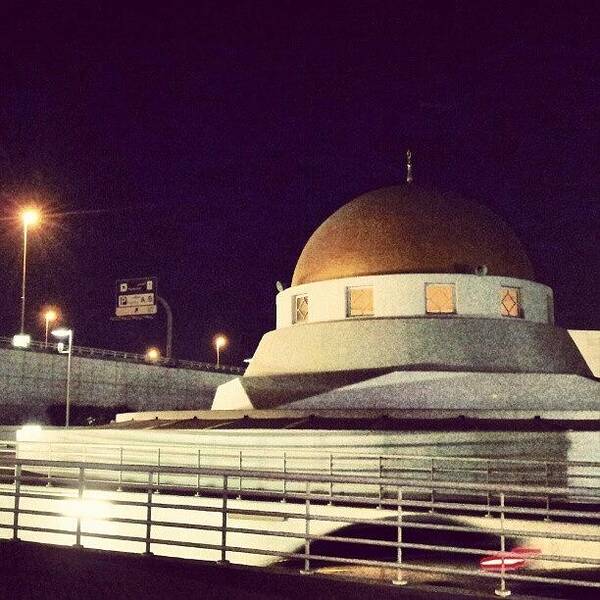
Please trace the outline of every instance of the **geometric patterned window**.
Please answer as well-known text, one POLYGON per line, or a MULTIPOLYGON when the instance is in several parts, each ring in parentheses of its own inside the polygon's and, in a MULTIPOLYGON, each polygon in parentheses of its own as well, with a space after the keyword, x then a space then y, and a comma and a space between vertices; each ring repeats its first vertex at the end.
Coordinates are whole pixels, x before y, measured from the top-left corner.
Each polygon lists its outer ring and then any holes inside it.
POLYGON ((520 292, 519 288, 506 287, 502 287, 500 291, 501 304, 500 311, 502 316, 519 318, 523 316, 522 313, 520 298, 520 292))
POLYGON ((295 297, 294 322, 302 322, 308 320, 309 312, 309 303, 307 295, 300 295, 295 297))
POLYGON ((351 287, 347 289, 347 317, 366 316, 373 316, 374 312, 373 303, 373 287, 351 287))
POLYGON ((450 314, 456 312, 454 288, 454 284, 426 284, 426 314, 450 314))

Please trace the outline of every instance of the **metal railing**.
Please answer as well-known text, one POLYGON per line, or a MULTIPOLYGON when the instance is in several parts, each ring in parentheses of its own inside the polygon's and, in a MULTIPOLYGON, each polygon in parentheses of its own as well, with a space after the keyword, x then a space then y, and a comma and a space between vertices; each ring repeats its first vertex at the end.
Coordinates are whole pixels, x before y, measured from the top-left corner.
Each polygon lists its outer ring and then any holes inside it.
MULTIPOLYGON (((161 358, 151 361, 147 360, 146 356, 142 354, 81 346, 73 346, 73 355, 76 356, 118 361, 140 363, 169 367, 236 374, 243 374, 246 369, 238 367, 223 365, 218 366, 213 363, 200 362, 170 358, 161 358)), ((31 341, 29 348, 19 348, 19 350, 42 352, 56 352, 57 344, 31 341)), ((12 338, 0 337, 0 346, 7 347, 13 349, 12 338)))
MULTIPOLYGON (((50 461, 88 461, 118 464, 141 464, 149 466, 179 466, 221 468, 233 468, 242 473, 247 470, 268 470, 280 472, 284 475, 302 473, 343 476, 347 475, 427 481, 432 487, 439 482, 467 482, 491 484, 510 483, 550 486, 585 486, 600 491, 600 462, 536 460, 397 454, 363 453, 343 451, 297 450, 286 448, 265 448, 230 446, 191 445, 121 444, 33 441, 7 442, 0 446, 0 455, 16 453, 19 458, 36 458, 41 456, 50 461)), ((50 467, 47 474, 48 482, 60 475, 56 468, 50 467)), ((121 486, 128 481, 126 473, 119 470, 117 484, 121 486)), ((244 490, 244 479, 242 474, 237 481, 238 494, 244 490)), ((381 485, 377 493, 380 498, 385 497, 385 486, 381 485)), ((329 483, 329 494, 333 495, 333 484, 329 483)), ((435 488, 431 493, 431 502, 435 501, 435 488)), ((546 501, 548 510, 552 502, 548 496, 546 501)), ((488 495, 486 499, 489 506, 492 498, 488 495)), ((285 478, 282 484, 284 491, 287 485, 285 478)))
POLYGON ((282 560, 296 564, 306 574, 327 566, 383 569, 387 579, 396 584, 418 583, 421 573, 462 578, 463 585, 487 589, 485 580, 496 579, 495 594, 506 597, 509 585, 573 586, 599 589, 600 555, 600 488, 593 486, 562 486, 462 481, 431 481, 424 478, 281 472, 270 470, 145 465, 4 458, 1 464, 14 470, 10 481, 0 486, 0 529, 16 540, 29 536, 34 541, 69 544, 163 554, 247 564, 260 555, 263 565, 282 560), (510 570, 519 554, 512 548, 519 540, 533 540, 539 547, 522 565, 519 573, 510 570), (123 492, 106 489, 106 480, 127 479, 123 492), (61 474, 48 489, 43 473, 52 469, 61 474), (496 561, 497 571, 480 569, 480 560, 496 561), (106 515, 93 504, 99 499, 108 504, 106 515), (369 535, 359 535, 357 526, 373 526, 369 535), (238 483, 245 481, 243 499, 238 483), (545 501, 553 497, 552 507, 545 501))

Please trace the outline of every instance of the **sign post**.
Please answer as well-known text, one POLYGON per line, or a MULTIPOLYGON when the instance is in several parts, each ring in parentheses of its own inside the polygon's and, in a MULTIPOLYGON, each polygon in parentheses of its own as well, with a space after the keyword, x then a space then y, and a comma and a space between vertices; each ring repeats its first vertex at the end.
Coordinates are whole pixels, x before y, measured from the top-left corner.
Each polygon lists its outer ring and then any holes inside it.
POLYGON ((157 292, 157 277, 152 277, 120 279, 116 282, 115 320, 132 320, 146 318, 151 318, 158 312, 157 303, 161 304, 166 314, 167 328, 167 334, 165 358, 170 359, 172 354, 173 320, 171 308, 164 298, 160 297, 157 292))
POLYGON ((166 352, 165 357, 169 360, 172 356, 172 348, 173 326, 173 317, 171 309, 169 305, 163 297, 157 296, 157 300, 161 303, 165 311, 167 320, 167 331, 166 352))

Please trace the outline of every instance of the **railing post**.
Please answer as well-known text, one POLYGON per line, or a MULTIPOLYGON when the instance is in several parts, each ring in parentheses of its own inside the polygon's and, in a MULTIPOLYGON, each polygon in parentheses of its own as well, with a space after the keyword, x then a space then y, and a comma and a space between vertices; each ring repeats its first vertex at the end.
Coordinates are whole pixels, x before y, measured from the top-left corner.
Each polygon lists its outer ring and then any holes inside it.
POLYGON ((281 500, 282 504, 286 502, 287 488, 287 454, 284 450, 282 459, 283 463, 283 475, 282 492, 283 496, 281 500))
POLYGON ((13 534, 12 541, 18 541, 19 512, 21 480, 22 466, 18 463, 15 468, 15 487, 13 523, 13 534))
POLYGON ((402 523, 403 515, 402 513, 403 509, 402 504, 403 500, 402 495, 402 489, 398 487, 397 498, 397 561, 396 578, 391 582, 395 585, 406 585, 407 581, 404 577, 401 569, 402 561, 402 523))
POLYGON ((218 562, 221 564, 228 564, 227 555, 227 518, 228 496, 228 476, 223 474, 222 510, 221 539, 221 557, 218 562))
POLYGON ((148 474, 147 491, 147 503, 146 526, 145 551, 145 555, 151 555, 151 535, 152 513, 153 481, 153 471, 150 470, 148 474))
POLYGON ((241 499, 242 485, 243 485, 242 481, 243 461, 243 455, 241 450, 239 451, 238 468, 239 472, 238 491, 237 500, 241 499))
POLYGON ((48 472, 47 477, 48 477, 46 486, 49 487, 52 485, 51 480, 51 467, 50 463, 52 459, 51 449, 51 445, 49 442, 48 447, 48 459, 49 463, 48 468, 48 472))
POLYGON ((158 468, 157 473, 157 484, 156 489, 154 493, 159 494, 160 492, 160 477, 161 457, 161 450, 159 447, 157 450, 157 464, 158 468))
MULTIPOLYGON (((550 494, 547 490, 546 495, 546 515, 544 518, 544 522, 550 522, 551 518, 549 513, 550 511, 550 494)), ((548 490, 549 487, 549 467, 548 463, 545 463, 545 485, 548 490)))
POLYGON ((494 592, 497 596, 504 598, 511 595, 511 591, 506 588, 505 573, 505 563, 506 543, 504 531, 505 531, 505 525, 504 521, 505 517, 504 511, 505 503, 505 498, 504 493, 500 493, 500 527, 501 557, 500 580, 500 587, 495 589, 494 592))
POLYGON ((431 494, 431 507, 429 511, 430 513, 434 513, 435 511, 434 507, 435 503, 435 493, 433 485, 434 485, 434 458, 431 458, 430 468, 430 472, 431 494))
POLYGON ((77 513, 76 534, 75 547, 82 547, 81 540, 81 521, 83 509, 83 497, 85 486, 85 470, 84 466, 79 468, 78 489, 78 508, 77 513))
POLYGON ((489 487, 490 485, 490 462, 488 459, 486 462, 486 483, 487 487, 486 494, 486 501, 487 509, 485 517, 491 517, 491 495, 489 487))
POLYGON ((310 535, 310 498, 311 488, 310 481, 306 481, 305 500, 305 547, 304 552, 305 556, 304 561, 304 568, 299 571, 303 574, 311 574, 310 565, 310 548, 311 544, 310 535))
MULTIPOLYGON (((377 508, 380 509, 382 508, 383 490, 383 486, 379 482, 378 491, 378 504, 377 508)), ((378 458, 378 475, 380 482, 382 478, 383 474, 383 457, 380 455, 378 458)))
POLYGON ((123 473, 122 469, 123 463, 123 449, 122 445, 119 449, 120 451, 120 455, 119 462, 120 466, 119 475, 118 486, 117 491, 122 491, 123 473))
MULTIPOLYGON (((201 482, 200 473, 198 470, 197 479, 197 490, 195 494, 196 498, 200 496, 200 492, 201 482)), ((197 466, 199 470, 201 467, 201 449, 199 448, 197 452, 197 466)))
POLYGON ((329 457, 329 474, 330 478, 329 485, 329 498, 328 505, 332 505, 333 495, 333 482, 331 478, 333 475, 333 456, 330 452, 329 457))

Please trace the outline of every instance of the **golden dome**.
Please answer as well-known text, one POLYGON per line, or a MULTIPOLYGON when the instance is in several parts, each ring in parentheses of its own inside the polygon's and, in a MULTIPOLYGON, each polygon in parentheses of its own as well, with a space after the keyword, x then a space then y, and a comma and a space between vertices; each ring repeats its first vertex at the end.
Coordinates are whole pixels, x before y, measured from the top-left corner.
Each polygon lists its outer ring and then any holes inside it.
POLYGON ((499 217, 486 208, 459 198, 407 184, 372 191, 362 195, 343 206, 322 223, 309 239, 300 256, 293 275, 292 285, 356 276, 400 273, 474 273, 477 267, 485 266, 489 275, 534 279, 532 266, 517 237, 499 217))

